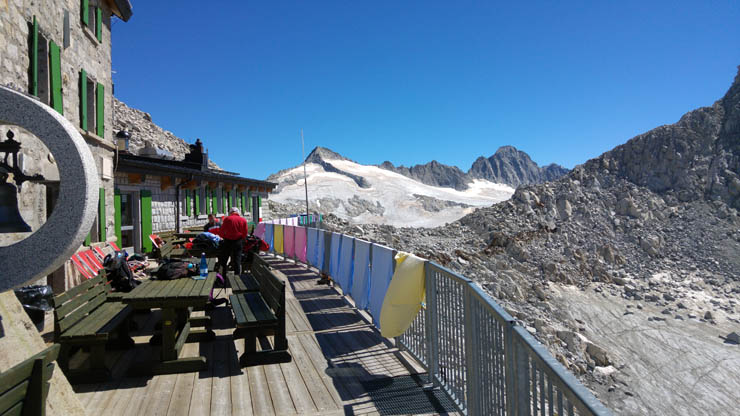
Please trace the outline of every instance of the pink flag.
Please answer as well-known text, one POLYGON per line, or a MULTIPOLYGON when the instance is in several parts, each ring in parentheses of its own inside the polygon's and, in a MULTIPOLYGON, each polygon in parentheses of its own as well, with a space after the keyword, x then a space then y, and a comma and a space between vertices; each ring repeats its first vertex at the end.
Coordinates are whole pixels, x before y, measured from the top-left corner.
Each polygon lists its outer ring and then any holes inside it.
POLYGON ((261 223, 258 223, 254 232, 254 235, 260 238, 262 240, 266 231, 266 226, 264 222, 259 222, 261 223))
POLYGON ((295 257, 294 233, 295 227, 287 225, 284 228, 284 252, 286 257, 291 257, 291 258, 295 257))
POLYGON ((307 240, 306 235, 306 227, 295 227, 295 255, 301 262, 306 263, 306 244, 307 240))

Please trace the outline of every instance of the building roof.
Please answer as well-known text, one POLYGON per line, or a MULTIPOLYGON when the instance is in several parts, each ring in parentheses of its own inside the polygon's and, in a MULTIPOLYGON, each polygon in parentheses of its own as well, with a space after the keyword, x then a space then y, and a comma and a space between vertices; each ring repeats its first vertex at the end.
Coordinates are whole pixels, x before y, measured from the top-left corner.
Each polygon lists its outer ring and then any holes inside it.
POLYGON ((121 153, 118 157, 116 171, 123 173, 148 174, 160 176, 170 176, 205 182, 220 182, 249 187, 258 192, 270 192, 277 187, 277 183, 260 180, 241 177, 237 173, 205 168, 202 168, 201 164, 186 161, 168 160, 136 155, 121 153))
POLYGON ((111 3, 113 13, 124 21, 128 21, 133 13, 131 4, 129 0, 109 0, 109 3, 111 3))

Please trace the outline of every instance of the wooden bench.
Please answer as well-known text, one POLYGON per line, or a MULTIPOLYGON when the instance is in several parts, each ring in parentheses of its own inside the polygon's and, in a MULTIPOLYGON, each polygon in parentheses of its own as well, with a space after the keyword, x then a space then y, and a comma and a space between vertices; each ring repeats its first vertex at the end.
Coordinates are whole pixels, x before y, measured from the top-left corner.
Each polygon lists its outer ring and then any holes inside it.
POLYGON ((49 384, 54 368, 53 361, 57 358, 60 347, 57 343, 50 347, 11 368, 4 372, 0 373, 0 415, 45 415, 46 401, 49 389, 49 384))
POLYGON ((233 293, 255 292, 259 291, 260 287, 259 283, 252 273, 245 271, 238 276, 231 272, 227 272, 226 278, 233 293))
POLYGON ((129 348, 135 344, 128 332, 129 326, 128 318, 132 311, 131 307, 118 302, 109 300, 110 285, 106 282, 105 271, 101 270, 97 276, 53 298, 54 308, 54 341, 61 344, 58 363, 69 379, 78 378, 87 382, 109 379, 110 373, 104 364, 106 343, 112 347, 129 348), (75 347, 90 347, 90 367, 88 373, 81 370, 71 371, 69 367, 69 357, 75 347), (117 333, 115 337, 110 336, 113 332, 117 333))
POLYGON ((230 301, 236 323, 236 328, 233 334, 234 341, 244 337, 245 347, 244 352, 240 358, 240 365, 245 366, 259 364, 287 362, 292 359, 288 351, 288 344, 286 334, 286 318, 285 283, 270 268, 262 258, 256 257, 252 265, 251 272, 259 284, 259 291, 238 293, 230 295, 230 301), (259 352, 256 351, 257 336, 261 337, 274 334, 274 344, 272 349, 264 349, 259 352))

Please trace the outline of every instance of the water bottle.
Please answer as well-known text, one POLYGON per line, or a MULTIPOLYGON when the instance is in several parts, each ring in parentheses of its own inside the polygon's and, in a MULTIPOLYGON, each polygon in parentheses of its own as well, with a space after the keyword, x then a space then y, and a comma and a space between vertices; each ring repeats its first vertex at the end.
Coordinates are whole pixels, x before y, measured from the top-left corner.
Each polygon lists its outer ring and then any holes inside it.
POLYGON ((208 275, 208 266, 206 258, 205 253, 202 253, 200 263, 200 279, 205 279, 208 275))

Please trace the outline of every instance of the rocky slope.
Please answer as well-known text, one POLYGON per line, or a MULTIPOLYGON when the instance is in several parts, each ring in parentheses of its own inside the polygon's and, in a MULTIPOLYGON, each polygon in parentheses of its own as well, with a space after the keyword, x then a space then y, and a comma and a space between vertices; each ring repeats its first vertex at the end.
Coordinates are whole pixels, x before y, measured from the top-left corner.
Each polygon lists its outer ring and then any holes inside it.
MULTIPOLYGON (((131 108, 113 96, 114 115, 113 120, 113 131, 127 130, 130 134, 129 147, 129 151, 134 154, 143 154, 145 148, 163 150, 176 160, 182 160, 189 151, 189 144, 171 132, 163 129, 154 123, 150 114, 137 109, 131 108)), ((218 165, 209 160, 209 167, 215 169, 219 169, 218 165)))
POLYGON ((557 179, 567 173, 568 169, 554 163, 540 168, 528 155, 512 146, 503 146, 498 149, 495 154, 488 158, 480 156, 472 165, 467 174, 455 166, 450 166, 440 163, 435 160, 426 164, 409 167, 401 166, 397 167, 387 160, 378 166, 417 180, 423 183, 438 186, 449 187, 459 190, 465 190, 476 179, 483 179, 491 182, 509 185, 515 188, 521 185, 540 183, 557 179))
POLYGON ((386 225, 353 225, 331 215, 327 219, 330 227, 430 258, 476 281, 531 332, 617 414, 733 414, 740 399, 740 347, 736 343, 740 327, 740 229, 738 176, 740 169, 740 72, 726 95, 712 106, 688 112, 676 124, 658 127, 578 167, 557 181, 519 187, 511 199, 488 208, 481 208, 444 228, 394 228, 386 225))

